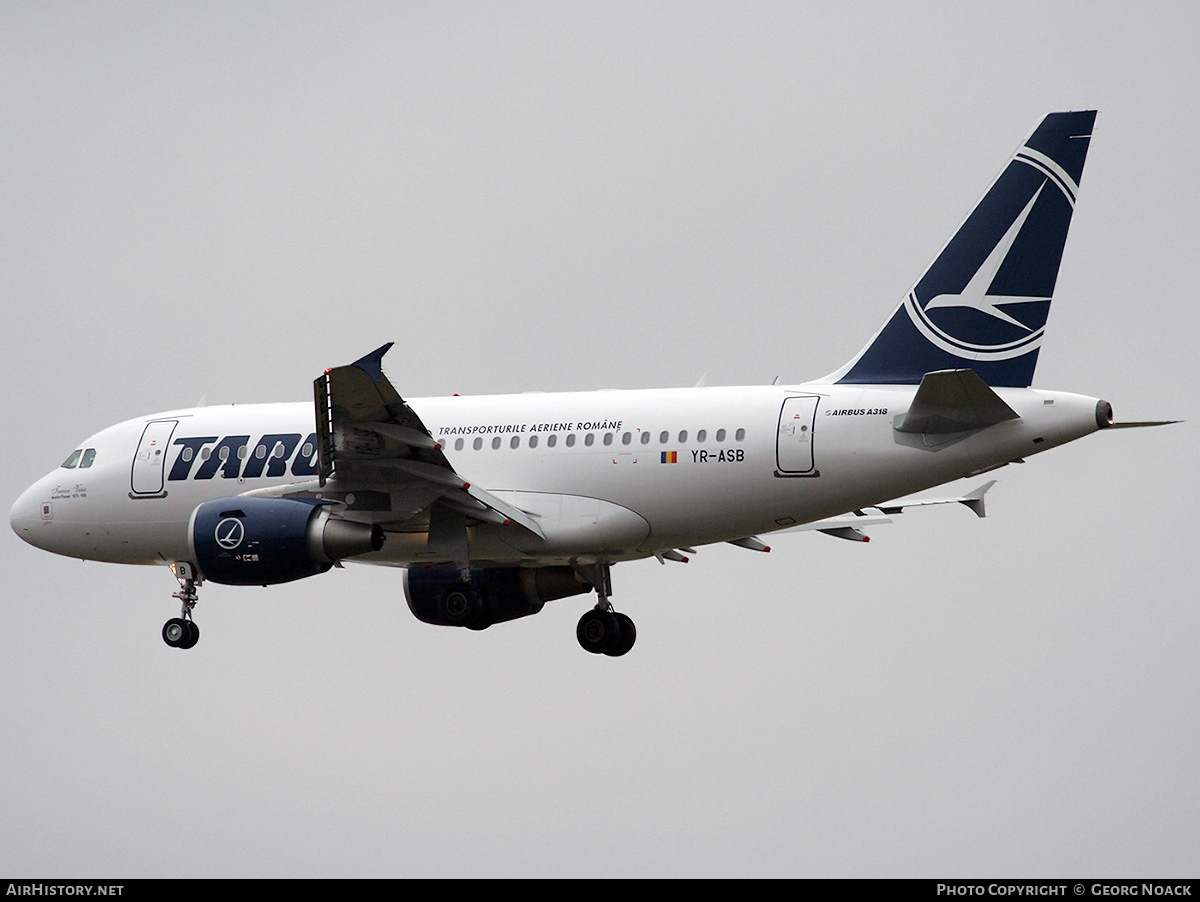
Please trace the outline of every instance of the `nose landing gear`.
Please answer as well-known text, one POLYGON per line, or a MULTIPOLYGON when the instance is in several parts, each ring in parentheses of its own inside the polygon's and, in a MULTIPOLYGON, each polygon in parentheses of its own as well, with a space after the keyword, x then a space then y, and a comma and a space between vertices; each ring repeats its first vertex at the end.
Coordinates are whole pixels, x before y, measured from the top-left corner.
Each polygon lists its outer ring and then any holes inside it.
POLYGON ((197 588, 203 580, 196 575, 194 566, 186 562, 177 562, 171 567, 180 585, 180 591, 173 593, 173 597, 181 600, 181 617, 168 620, 164 625, 162 631, 163 640, 170 647, 189 649, 195 646, 199 640, 200 634, 198 627, 191 618, 191 613, 198 600, 197 588))
POLYGON ((192 647, 199 641, 199 630, 194 622, 180 618, 172 618, 165 623, 162 632, 164 641, 168 646, 187 649, 192 647))

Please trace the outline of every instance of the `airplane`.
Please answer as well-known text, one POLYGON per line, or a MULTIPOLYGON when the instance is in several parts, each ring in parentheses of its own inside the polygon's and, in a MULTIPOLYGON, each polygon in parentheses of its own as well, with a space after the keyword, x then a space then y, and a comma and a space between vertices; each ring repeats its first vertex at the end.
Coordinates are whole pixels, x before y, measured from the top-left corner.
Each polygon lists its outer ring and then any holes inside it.
POLYGON ((876 334, 846 365, 820 380, 798 384, 403 399, 383 371, 386 344, 350 364, 327 369, 314 382, 313 401, 181 409, 127 420, 90 436, 57 468, 25 490, 11 510, 10 525, 24 542, 61 555, 116 563, 169 565, 178 583, 181 612, 162 627, 168 646, 191 649, 200 637, 193 615, 202 582, 262 587, 317 576, 346 561, 401 567, 410 612, 425 623, 478 629, 538 613, 546 602, 594 592, 597 601, 579 620, 575 636, 585 651, 616 657, 628 653, 637 638, 633 620, 612 606, 611 565, 638 559, 685 561, 700 546, 726 542, 756 552, 769 551, 764 535, 811 529, 846 540, 868 541, 863 531, 916 504, 962 503, 981 517, 989 482, 960 497, 895 501, 949 482, 986 473, 1109 427, 1161 425, 1169 421, 1116 423, 1106 400, 1031 386, 1096 115, 1094 110, 1046 115, 876 334))

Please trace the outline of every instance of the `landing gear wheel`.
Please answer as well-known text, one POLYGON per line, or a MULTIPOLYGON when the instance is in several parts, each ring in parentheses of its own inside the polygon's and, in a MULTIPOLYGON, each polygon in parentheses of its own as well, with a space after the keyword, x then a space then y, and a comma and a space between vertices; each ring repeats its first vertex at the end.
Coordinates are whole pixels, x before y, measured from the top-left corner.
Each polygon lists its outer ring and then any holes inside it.
POLYGON ((609 610, 597 608, 585 613, 580 619, 577 626, 577 639, 584 650, 594 654, 613 654, 621 642, 621 625, 616 614, 609 610))
MULTIPOLYGON (((162 630, 162 636, 165 643, 171 647, 191 647, 185 645, 193 633, 189 629, 189 622, 180 618, 172 618, 165 623, 162 630)), ((198 640, 198 630, 195 636, 198 640)))
POLYGON ((636 628, 631 618, 621 613, 613 612, 613 616, 617 621, 619 629, 619 638, 614 647, 604 653, 610 656, 621 656, 630 651, 636 640, 636 628))
POLYGON ((628 653, 636 642, 636 628, 631 618, 614 610, 609 600, 611 593, 610 564, 602 561, 589 565, 575 564, 576 575, 581 581, 589 583, 596 589, 598 600, 596 606, 581 617, 577 626, 577 639, 582 648, 590 653, 617 657, 628 653))
POLYGON ((186 623, 188 630, 188 634, 186 639, 180 643, 179 647, 185 649, 189 649, 193 647, 198 643, 200 636, 200 632, 198 626, 192 621, 188 620, 186 623))

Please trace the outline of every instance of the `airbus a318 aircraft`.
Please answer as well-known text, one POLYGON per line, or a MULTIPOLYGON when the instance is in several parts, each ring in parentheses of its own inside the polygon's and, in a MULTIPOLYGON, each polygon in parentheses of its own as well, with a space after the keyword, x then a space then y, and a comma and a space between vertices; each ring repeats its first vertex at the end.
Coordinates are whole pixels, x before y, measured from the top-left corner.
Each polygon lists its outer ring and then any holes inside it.
POLYGON ((1030 388, 1091 135, 1095 111, 1052 113, 1042 121, 879 331, 843 368, 815 382, 787 385, 403 399, 381 369, 387 344, 351 364, 328 369, 314 382, 314 402, 192 408, 139 417, 95 433, 18 499, 9 517, 16 534, 34 546, 66 556, 117 563, 170 565, 179 584, 180 616, 165 623, 162 636, 170 647, 191 648, 200 636, 192 615, 201 582, 269 586, 323 573, 344 560, 403 567, 407 605, 422 622, 478 629, 538 612, 546 601, 593 592, 598 600, 579 620, 576 637, 586 651, 619 657, 634 646, 636 627, 610 604, 612 564, 636 559, 683 560, 698 546, 724 541, 757 552, 769 551, 764 535, 807 528, 854 541, 910 504, 961 501, 982 517, 989 482, 958 498, 893 501, 953 480, 981 474, 1112 426, 1112 407, 1102 399, 1030 388))

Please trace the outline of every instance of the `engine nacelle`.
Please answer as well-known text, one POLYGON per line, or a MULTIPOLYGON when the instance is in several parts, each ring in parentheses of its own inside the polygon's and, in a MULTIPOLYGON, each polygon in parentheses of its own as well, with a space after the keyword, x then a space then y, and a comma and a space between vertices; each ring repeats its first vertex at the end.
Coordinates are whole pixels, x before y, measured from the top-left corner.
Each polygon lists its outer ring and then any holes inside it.
POLYGON ((240 496, 208 501, 198 506, 192 514, 189 535, 195 562, 204 578, 218 583, 234 585, 273 585, 322 573, 341 559, 380 550, 385 535, 379 526, 331 518, 328 504, 315 501, 240 496))
POLYGON ((492 568, 471 570, 471 582, 464 583, 457 569, 412 568, 405 571, 404 589, 409 608, 420 621, 436 625, 465 626, 479 630, 492 624, 538 613, 545 602, 592 591, 592 586, 579 580, 572 568, 564 566, 492 568))

